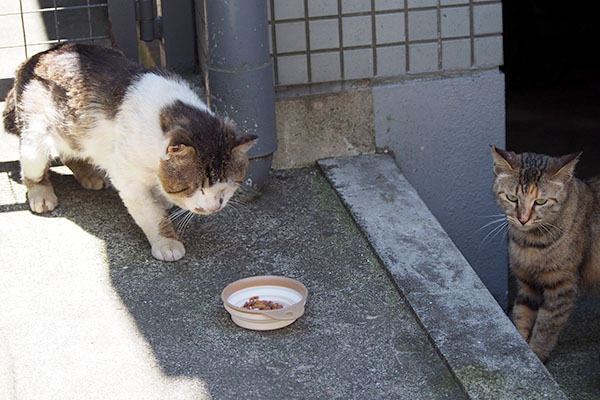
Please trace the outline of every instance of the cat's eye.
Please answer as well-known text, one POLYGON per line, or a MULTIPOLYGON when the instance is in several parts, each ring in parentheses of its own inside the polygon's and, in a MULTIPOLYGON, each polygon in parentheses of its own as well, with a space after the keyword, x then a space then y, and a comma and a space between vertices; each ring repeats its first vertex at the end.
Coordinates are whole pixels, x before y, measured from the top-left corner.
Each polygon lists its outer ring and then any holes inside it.
POLYGON ((516 196, 512 194, 506 194, 507 199, 512 202, 517 202, 518 199, 517 196, 516 196))
POLYGON ((539 205, 543 205, 547 203, 547 199, 543 198, 539 198, 535 200, 535 204, 539 205))
POLYGON ((186 188, 170 191, 165 191, 169 194, 180 194, 189 190, 191 188, 189 187, 184 187, 186 188))
POLYGON ((190 188, 188 187, 184 188, 186 189, 170 190, 165 191, 170 194, 177 194, 182 193, 188 190, 190 188))

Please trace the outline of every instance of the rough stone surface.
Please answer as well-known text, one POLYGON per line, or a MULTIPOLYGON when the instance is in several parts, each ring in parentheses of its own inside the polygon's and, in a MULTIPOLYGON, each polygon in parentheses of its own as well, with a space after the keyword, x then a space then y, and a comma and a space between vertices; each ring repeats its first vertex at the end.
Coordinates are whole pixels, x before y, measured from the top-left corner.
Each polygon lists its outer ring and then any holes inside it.
POLYGON ((561 334, 557 345, 546 364, 547 368, 568 395, 571 400, 595 400, 600 399, 600 382, 598 378, 598 367, 600 363, 600 296, 591 296, 583 298, 579 301, 561 334))
POLYGON ((50 215, 33 215, 27 207, 24 187, 18 183, 18 162, 1 162, 0 171, 0 398, 14 399, 358 399, 460 399, 466 397, 385 270, 327 182, 316 168, 275 172, 260 196, 243 204, 231 206, 218 215, 194 219, 182 235, 188 254, 177 263, 161 263, 150 256, 149 245, 113 190, 89 191, 82 188, 64 167, 53 167, 51 177, 61 204, 50 215), (229 283, 240 278, 266 274, 284 275, 300 280, 310 290, 305 315, 285 329, 268 332, 247 331, 234 325, 220 300, 220 292, 229 283))
POLYGON ((350 155, 375 152, 375 143, 373 119, 373 100, 371 88, 365 88, 343 92, 288 98, 278 98, 276 103, 278 148, 274 154, 273 163, 274 168, 286 168, 312 165, 316 160, 326 157, 350 155))
POLYGON ((565 395, 517 331, 478 277, 397 167, 392 156, 378 154, 353 157, 343 157, 319 161, 320 166, 365 234, 443 357, 468 395, 472 399, 566 399, 565 395))

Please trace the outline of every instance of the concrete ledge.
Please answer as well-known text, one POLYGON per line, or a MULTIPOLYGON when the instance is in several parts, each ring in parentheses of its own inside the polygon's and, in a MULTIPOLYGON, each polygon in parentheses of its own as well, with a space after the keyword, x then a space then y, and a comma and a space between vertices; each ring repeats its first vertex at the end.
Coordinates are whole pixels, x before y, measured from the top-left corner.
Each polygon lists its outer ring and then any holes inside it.
POLYGON ((360 227, 426 330, 432 342, 444 359, 470 399, 567 399, 558 385, 519 334, 503 311, 398 168, 391 156, 374 154, 354 157, 343 157, 318 161, 319 165, 360 227))
POLYGON ((356 155, 375 152, 375 143, 373 113, 373 102, 372 89, 368 87, 362 87, 346 92, 313 94, 305 96, 290 98, 277 98, 276 105, 278 148, 273 157, 273 165, 275 169, 291 168, 310 165, 314 165, 316 160, 327 157, 356 155))

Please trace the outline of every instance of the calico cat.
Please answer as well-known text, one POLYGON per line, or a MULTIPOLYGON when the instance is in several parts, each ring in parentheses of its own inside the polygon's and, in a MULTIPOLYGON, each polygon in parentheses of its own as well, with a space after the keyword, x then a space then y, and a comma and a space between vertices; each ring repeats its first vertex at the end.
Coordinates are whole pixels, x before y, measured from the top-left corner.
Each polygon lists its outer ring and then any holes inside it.
POLYGON ((517 154, 492 147, 495 177, 493 191, 499 205, 506 214, 508 225, 510 267, 516 278, 518 289, 512 313, 513 323, 542 362, 546 361, 555 345, 559 334, 567 320, 578 296, 587 292, 596 292, 600 284, 600 178, 584 182, 574 177, 574 170, 581 153, 556 158, 532 153, 517 154))
POLYGON ((105 185, 104 174, 109 178, 131 215, 144 232, 151 246, 152 255, 159 260, 174 261, 184 257, 185 249, 178 237, 166 212, 172 204, 198 214, 209 214, 222 209, 243 181, 248 167, 246 152, 257 139, 254 135, 238 134, 231 123, 215 116, 180 77, 163 71, 145 71, 115 50, 98 46, 79 44, 62 44, 31 57, 17 69, 14 86, 8 94, 3 118, 6 131, 20 136, 20 159, 22 176, 31 210, 36 213, 50 212, 59 204, 47 174, 51 158, 58 157, 72 170, 75 177, 86 189, 102 189, 105 185))

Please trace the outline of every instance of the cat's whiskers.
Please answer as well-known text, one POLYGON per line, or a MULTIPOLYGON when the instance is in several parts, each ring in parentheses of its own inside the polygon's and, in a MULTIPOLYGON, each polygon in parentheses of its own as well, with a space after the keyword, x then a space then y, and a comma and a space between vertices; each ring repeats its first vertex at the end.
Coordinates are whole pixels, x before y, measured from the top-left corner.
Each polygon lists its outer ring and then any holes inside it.
POLYGON ((227 213, 234 212, 238 218, 241 217, 241 213, 240 212, 237 208, 237 204, 234 202, 233 202, 230 200, 225 208, 223 208, 221 212, 225 212, 227 213))
POLYGON ((554 229, 560 233, 564 232, 563 231, 563 229, 549 222, 544 222, 544 226, 545 225, 549 227, 554 229))
POLYGON ((506 215, 502 213, 498 214, 486 215, 477 215, 477 217, 484 218, 502 217, 506 217, 506 215))
POLYGON ((196 214, 188 210, 185 210, 184 216, 181 220, 177 222, 176 226, 176 230, 177 234, 181 237, 184 235, 185 231, 192 221, 196 214))
POLYGON ((171 222, 173 222, 177 219, 179 218, 187 212, 189 212, 189 210, 178 208, 178 209, 171 213, 168 217, 171 222))
POLYGON ((229 200, 228 204, 236 206, 242 209, 247 212, 250 212, 250 208, 245 202, 238 198, 233 198, 229 200))
POLYGON ((553 239, 551 240, 556 240, 560 235, 562 233, 562 229, 557 227, 554 225, 550 223, 546 222, 541 222, 540 227, 553 239))
POLYGON ((542 224, 541 224, 537 226, 536 231, 537 229, 540 233, 549 235, 552 239, 552 235, 548 228, 546 227, 542 224))
MULTIPOLYGON (((484 245, 486 242, 490 242, 500 233, 504 231, 508 231, 509 227, 509 222, 504 218, 490 222, 493 223, 497 223, 498 225, 493 228, 482 240, 480 244, 480 247, 484 245)), ((490 225, 490 223, 487 223, 483 228, 490 225)))
POLYGON ((245 183, 241 183, 243 184, 238 185, 238 190, 240 190, 244 192, 248 192, 250 193, 257 194, 259 193, 256 189, 249 185, 245 183))
POLYGON ((482 230, 490 225, 498 223, 504 221, 506 221, 506 217, 504 215, 503 218, 500 218, 489 222, 484 225, 477 230, 477 232, 482 230))

